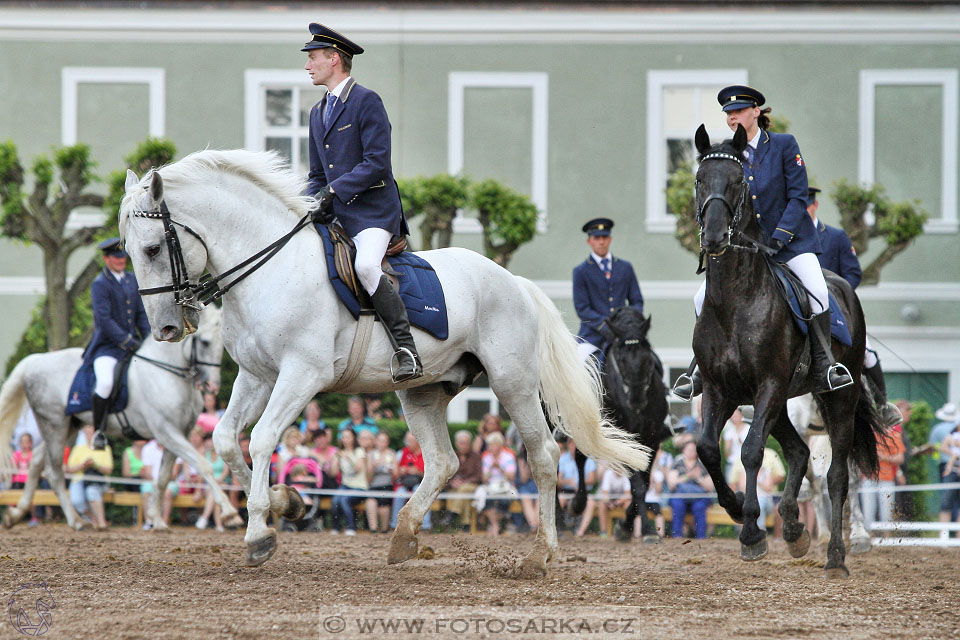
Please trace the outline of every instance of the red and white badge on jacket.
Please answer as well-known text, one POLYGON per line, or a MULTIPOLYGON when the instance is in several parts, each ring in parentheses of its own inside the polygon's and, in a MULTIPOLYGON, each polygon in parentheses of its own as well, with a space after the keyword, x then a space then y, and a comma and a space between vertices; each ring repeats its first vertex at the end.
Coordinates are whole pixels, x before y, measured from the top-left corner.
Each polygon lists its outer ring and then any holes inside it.
POLYGON ((800 154, 796 154, 796 162, 797 166, 802 167, 803 167, 803 160, 800 154))

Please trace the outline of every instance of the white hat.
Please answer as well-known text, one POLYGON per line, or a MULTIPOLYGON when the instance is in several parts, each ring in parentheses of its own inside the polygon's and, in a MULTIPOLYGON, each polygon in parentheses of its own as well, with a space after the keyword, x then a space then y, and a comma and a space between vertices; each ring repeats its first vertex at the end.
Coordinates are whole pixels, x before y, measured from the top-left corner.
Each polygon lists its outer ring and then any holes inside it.
POLYGON ((960 411, 954 403, 947 403, 935 412, 935 417, 942 422, 956 422, 960 421, 960 411))

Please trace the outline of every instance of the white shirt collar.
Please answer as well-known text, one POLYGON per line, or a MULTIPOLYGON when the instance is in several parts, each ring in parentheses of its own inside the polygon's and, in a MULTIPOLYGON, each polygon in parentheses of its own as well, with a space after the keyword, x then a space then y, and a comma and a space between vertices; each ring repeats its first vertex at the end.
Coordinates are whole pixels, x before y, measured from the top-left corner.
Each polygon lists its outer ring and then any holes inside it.
POLYGON ((339 98, 343 90, 351 78, 351 75, 346 78, 333 89, 329 93, 339 98))
POLYGON ((758 146, 760 137, 763 130, 758 127, 758 130, 754 138, 747 143, 756 150, 758 146))
POLYGON ((126 272, 116 272, 108 268, 108 270, 118 282, 122 282, 123 277, 125 273, 126 272))
POLYGON ((591 258, 595 261, 597 265, 602 267, 602 260, 609 259, 609 264, 613 265, 612 264, 613 260, 612 252, 608 252, 606 256, 602 258, 593 251, 590 252, 591 258))

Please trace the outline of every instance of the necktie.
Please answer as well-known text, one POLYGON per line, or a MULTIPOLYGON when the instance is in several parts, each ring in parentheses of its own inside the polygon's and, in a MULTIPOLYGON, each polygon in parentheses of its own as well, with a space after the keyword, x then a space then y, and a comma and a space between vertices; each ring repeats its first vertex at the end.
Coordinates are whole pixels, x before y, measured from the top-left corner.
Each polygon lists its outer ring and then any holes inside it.
POLYGON ((323 120, 325 125, 328 123, 332 114, 333 107, 337 99, 337 97, 331 93, 327 93, 327 102, 323 120))
POLYGON ((610 262, 609 258, 603 258, 601 261, 601 267, 604 274, 607 279, 611 279, 610 262))
POLYGON ((755 156, 755 150, 752 146, 748 144, 746 148, 748 163, 751 167, 753 165, 755 156))

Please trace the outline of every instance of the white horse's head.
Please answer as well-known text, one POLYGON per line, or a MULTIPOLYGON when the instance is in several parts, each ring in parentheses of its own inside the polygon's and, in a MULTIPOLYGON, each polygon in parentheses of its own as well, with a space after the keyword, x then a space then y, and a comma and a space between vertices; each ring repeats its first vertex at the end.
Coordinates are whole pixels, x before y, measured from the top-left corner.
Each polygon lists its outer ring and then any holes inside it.
MULTIPOLYGON (((200 317, 199 304, 191 300, 185 304, 176 302, 170 286, 179 283, 173 271, 173 265, 178 256, 171 257, 171 246, 167 239, 164 221, 157 215, 164 200, 163 179, 158 171, 152 169, 141 179, 128 169, 124 197, 121 203, 119 220, 126 251, 130 257, 141 291, 158 288, 167 290, 161 293, 143 295, 144 306, 155 340, 177 342, 196 330, 200 317)), ((195 281, 206 269, 207 257, 205 247, 199 239, 179 228, 177 235, 185 271, 180 278, 195 281)), ((186 290, 185 295, 191 296, 191 292, 186 290)))
POLYGON ((220 376, 223 353, 223 342, 221 332, 221 322, 222 310, 213 304, 209 304, 201 311, 199 327, 196 332, 191 338, 192 344, 190 345, 192 361, 197 368, 199 376, 198 381, 204 390, 216 393, 220 385, 220 376))

